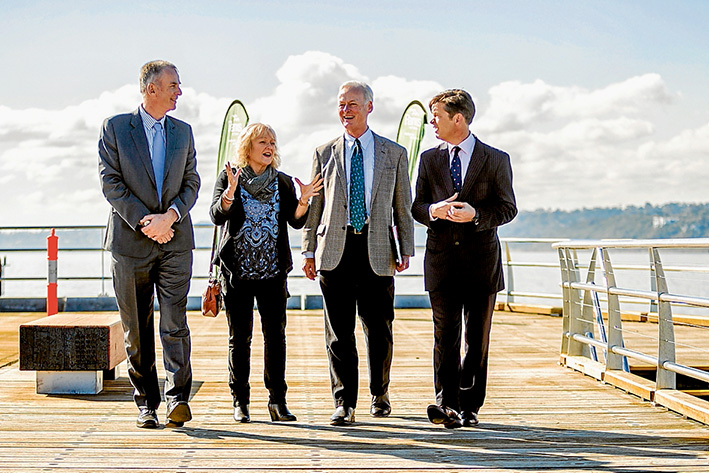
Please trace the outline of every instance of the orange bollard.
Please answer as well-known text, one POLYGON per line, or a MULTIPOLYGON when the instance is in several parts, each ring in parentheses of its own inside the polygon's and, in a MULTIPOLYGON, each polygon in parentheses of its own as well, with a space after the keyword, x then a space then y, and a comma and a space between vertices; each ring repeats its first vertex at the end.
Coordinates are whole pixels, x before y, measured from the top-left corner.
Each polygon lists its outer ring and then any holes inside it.
POLYGON ((58 313, 57 282, 57 272, 58 268, 57 264, 58 256, 58 238, 55 234, 55 229, 51 229, 51 235, 47 237, 48 269, 47 300, 46 307, 48 316, 53 315, 58 313))

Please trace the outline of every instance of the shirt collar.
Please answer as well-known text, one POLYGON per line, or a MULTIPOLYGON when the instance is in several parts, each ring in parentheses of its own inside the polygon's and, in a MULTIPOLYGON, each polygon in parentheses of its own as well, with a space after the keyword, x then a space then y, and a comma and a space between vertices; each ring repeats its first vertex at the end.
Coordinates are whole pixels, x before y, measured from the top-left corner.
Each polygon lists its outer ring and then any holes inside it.
MULTIPOLYGON (((374 139, 371 129, 367 128, 367 130, 358 138, 363 149, 369 149, 370 145, 373 143, 374 139)), ((348 134, 349 133, 344 133, 344 137, 348 148, 354 145, 355 138, 348 134)))
POLYGON ((165 126, 165 122, 166 116, 164 116, 159 120, 155 120, 144 108, 142 104, 139 107, 139 112, 143 121, 144 125, 146 129, 152 129, 155 123, 159 122, 164 130, 165 126))
POLYGON ((469 157, 472 156, 472 152, 474 148, 476 141, 475 136, 471 133, 469 133, 468 137, 460 143, 458 145, 454 145, 450 143, 447 143, 447 146, 449 154, 453 154, 453 147, 458 146, 464 154, 464 155, 469 157))

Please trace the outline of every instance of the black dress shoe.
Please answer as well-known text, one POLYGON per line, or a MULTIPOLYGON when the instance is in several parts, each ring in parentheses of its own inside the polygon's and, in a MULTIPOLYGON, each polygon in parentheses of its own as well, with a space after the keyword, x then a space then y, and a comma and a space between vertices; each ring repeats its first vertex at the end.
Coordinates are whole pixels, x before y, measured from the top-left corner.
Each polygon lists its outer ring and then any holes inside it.
POLYGON ((249 423, 250 421, 249 408, 248 404, 240 404, 235 407, 233 417, 236 422, 245 423, 249 423))
POLYGON ((352 407, 338 406, 331 417, 330 420, 331 425, 335 426, 350 425, 355 422, 355 409, 352 407))
POLYGON ((190 408, 187 402, 179 401, 180 402, 175 402, 168 405, 166 427, 182 427, 184 423, 191 420, 192 416, 190 408))
POLYGON ((287 407, 286 403, 268 403, 268 410, 272 421, 297 421, 296 416, 291 413, 287 407))
POLYGON ((157 414, 155 409, 143 407, 144 408, 140 408, 140 412, 136 422, 137 427, 142 428, 157 428, 159 425, 157 414))
POLYGON ((441 424, 448 429, 453 429, 462 427, 462 421, 459 414, 454 409, 444 406, 439 406, 434 404, 427 407, 427 414, 430 421, 435 424, 441 424))
POLYGON ((477 426, 479 422, 478 423, 477 413, 470 411, 462 411, 461 415, 462 419, 462 424, 466 427, 470 427, 477 426))
POLYGON ((376 417, 386 417, 390 415, 391 411, 391 407, 389 399, 388 393, 378 396, 372 396, 372 399, 370 412, 371 416, 376 417))

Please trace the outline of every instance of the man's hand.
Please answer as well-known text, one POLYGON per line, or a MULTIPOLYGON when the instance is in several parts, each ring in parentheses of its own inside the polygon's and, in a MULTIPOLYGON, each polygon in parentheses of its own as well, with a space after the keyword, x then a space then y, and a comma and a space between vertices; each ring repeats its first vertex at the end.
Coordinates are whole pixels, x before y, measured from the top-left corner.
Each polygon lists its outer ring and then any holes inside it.
POLYGON ((476 211, 471 205, 466 202, 451 202, 450 206, 448 207, 447 220, 459 223, 463 223, 470 222, 474 219, 476 215, 476 211))
POLYGON ((432 204, 429 208, 430 215, 434 218, 439 219, 446 219, 452 202, 457 198, 458 194, 457 192, 450 197, 442 201, 432 204))
POLYGON ((397 263, 396 270, 397 272, 401 272, 409 268, 409 264, 410 256, 408 255, 402 255, 402 260, 398 265, 397 263))
POLYGON ((307 278, 311 280, 315 280, 316 275, 317 275, 314 258, 304 258, 302 268, 304 273, 307 278))
POLYGON ((148 237, 160 244, 164 244, 170 241, 174 235, 174 230, 172 229, 172 225, 178 218, 176 213, 173 209, 169 209, 165 214, 149 214, 142 218, 139 223, 142 227, 141 231, 148 237))

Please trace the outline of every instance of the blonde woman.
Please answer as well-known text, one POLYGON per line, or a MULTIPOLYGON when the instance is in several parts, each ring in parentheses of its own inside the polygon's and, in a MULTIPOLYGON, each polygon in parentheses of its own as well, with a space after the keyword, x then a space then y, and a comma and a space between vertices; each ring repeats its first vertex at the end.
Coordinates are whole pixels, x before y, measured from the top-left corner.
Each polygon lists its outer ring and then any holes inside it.
POLYGON ((301 193, 298 199, 291 177, 277 170, 280 164, 275 131, 268 125, 255 123, 247 126, 239 136, 235 164, 227 162, 215 185, 210 213, 214 225, 226 225, 225 236, 221 241, 215 261, 219 265, 225 280, 223 287, 225 308, 229 329, 229 383, 234 405, 234 419, 238 422, 250 422, 250 388, 249 381, 254 299, 260 315, 264 341, 264 381, 269 393, 268 410, 272 421, 295 421, 296 417, 289 411, 286 402, 287 385, 285 379, 287 274, 293 269, 287 225, 300 230, 306 221, 310 200, 322 187, 322 181, 319 177, 309 184, 303 184, 296 178, 301 193))

